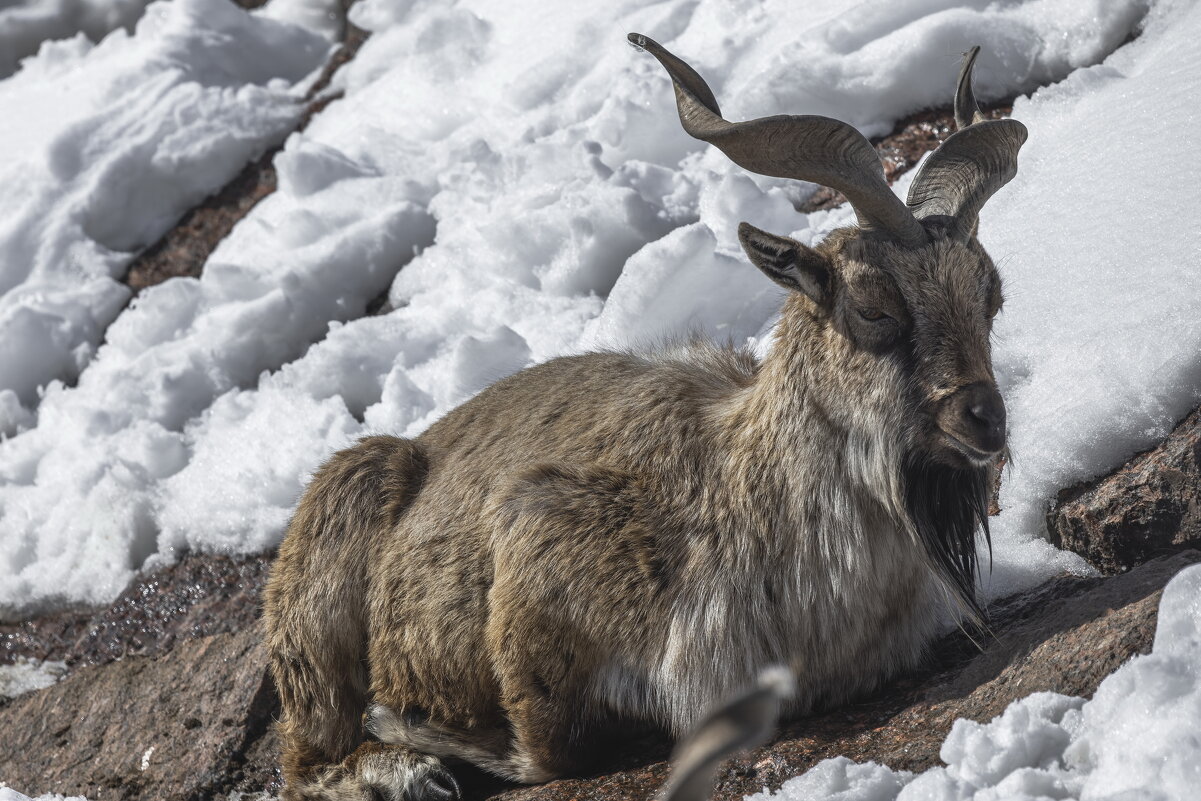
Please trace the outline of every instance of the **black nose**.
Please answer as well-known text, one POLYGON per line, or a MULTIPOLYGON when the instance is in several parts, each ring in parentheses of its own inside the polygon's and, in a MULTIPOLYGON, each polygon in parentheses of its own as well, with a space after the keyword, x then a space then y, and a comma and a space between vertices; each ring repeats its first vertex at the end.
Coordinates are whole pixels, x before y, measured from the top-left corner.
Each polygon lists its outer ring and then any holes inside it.
POLYGON ((992 382, 976 382, 961 389, 953 397, 954 405, 958 411, 954 433, 967 444, 985 453, 999 452, 1005 445, 1006 412, 1003 400, 992 382))
POLYGON ((967 455, 975 458, 986 459, 1001 452, 1004 447, 1006 438, 1006 413, 1003 400, 991 381, 978 381, 963 387, 944 400, 937 414, 937 425, 945 435, 951 439, 955 449, 962 451, 966 448, 967 455))

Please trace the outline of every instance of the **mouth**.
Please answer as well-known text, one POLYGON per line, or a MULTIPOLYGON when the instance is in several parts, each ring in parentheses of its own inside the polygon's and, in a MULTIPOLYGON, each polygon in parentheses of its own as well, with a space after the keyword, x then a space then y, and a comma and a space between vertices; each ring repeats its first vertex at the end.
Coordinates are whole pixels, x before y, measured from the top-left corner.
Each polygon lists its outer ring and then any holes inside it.
POLYGON ((985 452, 965 442, 954 434, 939 428, 939 433, 947 444, 973 466, 978 467, 984 467, 994 462, 1000 454, 1001 450, 993 452, 985 452))

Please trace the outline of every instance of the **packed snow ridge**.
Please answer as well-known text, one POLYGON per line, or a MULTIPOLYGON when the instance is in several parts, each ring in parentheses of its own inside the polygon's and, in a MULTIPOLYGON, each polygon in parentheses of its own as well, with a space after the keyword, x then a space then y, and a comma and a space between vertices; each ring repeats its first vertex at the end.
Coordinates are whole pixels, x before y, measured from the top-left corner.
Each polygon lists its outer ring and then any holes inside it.
POLYGON ((784 1, 737 9, 727 3, 668 0, 647 7, 564 4, 359 2, 351 17, 373 35, 334 82, 343 92, 274 158, 281 188, 253 210, 211 256, 200 279, 176 279, 144 292, 122 312, 128 292, 115 281, 133 254, 295 120, 297 97, 329 52, 326 37, 295 23, 305 16, 274 2, 256 17, 217 0, 151 4, 131 37, 119 29, 95 47, 82 38, 46 44, 0 87, 7 184, 20 186, 0 231, 0 462, 0 615, 17 616, 66 602, 106 603, 142 568, 170 561, 186 548, 245 554, 276 545, 307 476, 332 451, 371 431, 412 436, 488 383, 532 363, 596 346, 626 346, 694 331, 767 349, 780 293, 740 255, 734 231, 740 219, 812 243, 852 218, 846 209, 800 216, 793 208, 812 187, 749 175, 678 130, 669 83, 655 63, 625 44, 626 31, 642 30, 696 63, 733 119, 784 112, 823 113, 884 134, 898 116, 949 99, 960 53, 979 42, 978 93, 986 99, 1039 89, 1014 107, 1031 132, 1018 175, 984 210, 980 237, 1000 264, 1009 300, 997 323, 996 370, 1009 404, 1015 461, 1002 494, 988 596, 1016 591, 1084 563, 1041 540, 1043 511, 1057 489, 1110 468, 1163 435, 1201 396, 1201 280, 1189 266, 1199 248, 1195 230, 1163 231, 1198 183, 1198 165, 1175 154, 1191 132, 1187 98, 1196 96, 1197 11, 1189 4, 1131 2, 894 3, 882 12, 846 0, 804 10, 784 1), (369 300, 387 290, 389 313, 364 318, 369 300), (69 104, 47 102, 47 85, 68 94, 69 104), (1141 37, 1112 53, 1138 27, 1141 37))

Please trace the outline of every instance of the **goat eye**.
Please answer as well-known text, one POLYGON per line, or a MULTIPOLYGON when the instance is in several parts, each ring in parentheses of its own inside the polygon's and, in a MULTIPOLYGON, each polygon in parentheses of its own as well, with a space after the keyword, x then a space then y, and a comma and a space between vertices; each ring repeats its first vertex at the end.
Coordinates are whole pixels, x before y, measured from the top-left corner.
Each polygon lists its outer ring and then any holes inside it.
POLYGON ((858 309, 857 312, 861 318, 868 321, 875 322, 887 319, 892 319, 891 317, 878 309, 872 308, 866 309, 858 309))

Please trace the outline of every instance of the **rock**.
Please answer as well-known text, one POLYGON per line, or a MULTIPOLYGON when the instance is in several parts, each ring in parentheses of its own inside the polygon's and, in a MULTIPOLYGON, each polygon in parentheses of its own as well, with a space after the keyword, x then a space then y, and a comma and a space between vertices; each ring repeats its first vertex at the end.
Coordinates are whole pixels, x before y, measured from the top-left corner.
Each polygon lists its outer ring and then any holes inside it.
POLYGON ((272 686, 266 678, 261 632, 255 627, 237 634, 223 634, 186 642, 162 657, 137 656, 103 665, 82 668, 55 686, 19 697, 0 709, 0 763, 5 781, 15 789, 34 795, 53 792, 84 795, 92 801, 115 798, 178 801, 208 798, 246 784, 248 775, 259 788, 270 781, 249 758, 260 749, 278 705, 272 686))
POLYGON ((0 624, 0 664, 9 664, 19 659, 64 661, 70 666, 101 664, 133 654, 151 655, 169 651, 177 642, 225 632, 239 632, 253 625, 258 616, 259 599, 274 553, 246 557, 188 554, 175 564, 144 575, 131 584, 109 607, 93 612, 66 611, 18 623, 0 624))
POLYGON ((1193 412, 1157 447, 1138 456, 1108 476, 1061 492, 1054 507, 1047 517, 1047 527, 1054 545, 1080 554, 1104 573, 1111 574, 1129 569, 1153 556, 1181 548, 1201 546, 1201 408, 1193 412))
MULTIPOLYGON (((279 791, 278 744, 269 722, 278 714, 278 703, 267 675, 258 625, 239 631, 185 640, 158 656, 141 655, 79 668, 57 685, 24 695, 0 707, 0 777, 21 792, 83 794, 93 801, 108 799, 190 801, 240 791, 279 791)), ((988 721, 1015 699, 1042 690, 1089 696, 1104 677, 1132 655, 1151 650, 1160 592, 1171 576, 1189 564, 1201 562, 1201 552, 1190 550, 1154 560, 1113 578, 1063 578, 994 609, 983 652, 961 633, 940 640, 925 671, 901 678, 872 699, 787 724, 775 743, 730 761, 720 772, 715 799, 732 801, 764 787, 774 788, 825 758, 841 755, 916 771, 938 764, 939 746, 957 717, 988 721)), ((603 752, 606 774, 530 787, 506 786, 473 771, 460 775, 469 799, 491 798, 495 801, 642 801, 650 798, 666 778, 669 743, 653 735, 632 735, 603 752)))

